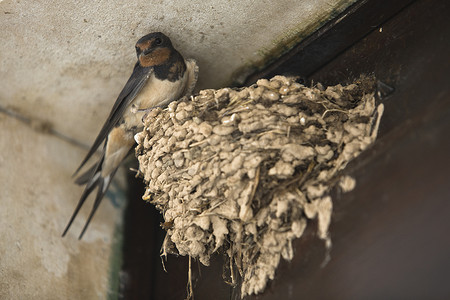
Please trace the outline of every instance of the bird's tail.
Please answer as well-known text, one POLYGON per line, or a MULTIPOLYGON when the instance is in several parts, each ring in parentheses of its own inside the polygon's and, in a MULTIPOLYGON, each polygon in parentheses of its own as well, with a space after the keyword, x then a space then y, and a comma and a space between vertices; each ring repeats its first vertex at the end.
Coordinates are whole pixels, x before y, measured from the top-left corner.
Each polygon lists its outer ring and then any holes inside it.
POLYGON ((81 239, 87 229, 90 222, 106 192, 117 169, 116 169, 110 174, 105 177, 102 177, 101 173, 104 156, 103 155, 99 162, 77 178, 75 181, 77 184, 81 185, 85 184, 86 186, 74 211, 62 235, 64 237, 68 231, 72 224, 79 211, 83 205, 87 198, 92 192, 97 187, 97 194, 92 208, 88 218, 80 234, 79 239, 81 239))

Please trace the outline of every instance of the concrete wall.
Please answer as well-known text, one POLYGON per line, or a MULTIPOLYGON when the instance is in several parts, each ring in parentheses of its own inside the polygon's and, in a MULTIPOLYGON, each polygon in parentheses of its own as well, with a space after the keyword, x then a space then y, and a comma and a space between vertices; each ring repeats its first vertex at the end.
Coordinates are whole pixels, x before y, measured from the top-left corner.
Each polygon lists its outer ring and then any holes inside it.
POLYGON ((0 299, 78 299, 104 298, 108 290, 109 267, 115 228, 120 221, 120 212, 107 201, 103 203, 83 241, 75 239, 87 214, 85 210, 66 238, 61 239, 60 235, 82 190, 73 184, 71 176, 86 150, 48 133, 56 133, 86 145, 91 144, 117 96, 130 74, 135 61, 134 44, 141 36, 153 31, 162 31, 171 37, 174 44, 185 56, 197 59, 200 66, 199 88, 220 87, 244 75, 254 67, 259 67, 305 37, 351 4, 355 0, 241 1, 116 1, 0 0, 0 186, 0 299), (17 120, 5 111, 28 118, 33 126, 17 120))
POLYGON ((84 151, 55 137, 37 132, 28 126, 14 119, 0 115, 0 182, 1 186, 0 231, 0 299, 93 299, 104 298, 108 288, 109 270, 111 259, 111 246, 114 242, 115 223, 120 223, 120 214, 108 201, 104 201, 94 221, 82 241, 78 241, 77 237, 87 216, 87 209, 82 213, 67 237, 61 239, 61 234, 80 195, 80 188, 71 183, 71 174, 84 151))

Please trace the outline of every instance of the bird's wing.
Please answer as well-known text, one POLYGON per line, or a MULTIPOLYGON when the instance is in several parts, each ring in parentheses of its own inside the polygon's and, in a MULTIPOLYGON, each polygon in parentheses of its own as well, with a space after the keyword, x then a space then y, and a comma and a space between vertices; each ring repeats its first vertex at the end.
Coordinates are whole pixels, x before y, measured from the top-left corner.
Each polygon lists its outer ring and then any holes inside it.
POLYGON ((198 76, 199 68, 195 59, 187 59, 186 62, 188 74, 188 77, 185 90, 183 94, 184 95, 188 97, 192 94, 198 79, 198 76))
POLYGON ((122 117, 125 110, 130 104, 145 84, 153 71, 153 68, 149 67, 141 67, 137 61, 132 74, 119 95, 106 121, 94 142, 89 151, 75 172, 74 177, 96 151, 97 149, 107 137, 111 130, 115 127, 122 117))

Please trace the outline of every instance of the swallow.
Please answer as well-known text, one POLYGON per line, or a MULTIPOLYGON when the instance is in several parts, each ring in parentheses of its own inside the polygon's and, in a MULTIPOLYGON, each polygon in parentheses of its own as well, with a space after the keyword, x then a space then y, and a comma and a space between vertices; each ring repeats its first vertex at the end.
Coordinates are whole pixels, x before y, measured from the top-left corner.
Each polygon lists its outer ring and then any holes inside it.
POLYGON ((75 183, 86 186, 75 209, 62 235, 65 236, 88 196, 97 188, 97 192, 91 211, 79 237, 81 239, 107 190, 117 170, 122 162, 132 150, 135 144, 134 135, 143 129, 143 116, 155 107, 165 107, 171 102, 191 95, 197 81, 198 67, 195 60, 191 59, 186 60, 173 46, 170 39, 162 33, 156 32, 146 35, 137 41, 136 46, 137 61, 130 77, 115 102, 107 119, 90 149, 73 176, 76 176, 102 144, 101 157, 94 165, 76 179, 75 183))

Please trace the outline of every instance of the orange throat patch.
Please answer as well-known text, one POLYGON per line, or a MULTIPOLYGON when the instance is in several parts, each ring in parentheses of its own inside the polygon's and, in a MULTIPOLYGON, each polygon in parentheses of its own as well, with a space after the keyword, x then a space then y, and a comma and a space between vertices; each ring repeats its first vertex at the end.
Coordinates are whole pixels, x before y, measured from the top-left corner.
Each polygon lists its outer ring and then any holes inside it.
POLYGON ((140 65, 143 67, 150 67, 163 64, 169 59, 171 50, 167 48, 159 48, 146 55, 141 55, 139 58, 140 65))

